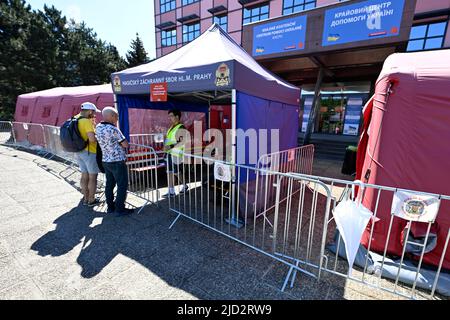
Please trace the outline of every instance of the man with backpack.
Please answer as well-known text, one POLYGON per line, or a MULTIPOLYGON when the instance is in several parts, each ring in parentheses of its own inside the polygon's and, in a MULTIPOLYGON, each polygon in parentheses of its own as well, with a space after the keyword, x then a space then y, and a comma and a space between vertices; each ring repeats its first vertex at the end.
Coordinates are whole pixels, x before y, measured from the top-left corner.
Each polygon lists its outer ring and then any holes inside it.
POLYGON ((86 142, 86 146, 82 151, 74 153, 82 175, 80 183, 83 195, 83 204, 92 207, 98 205, 99 201, 95 196, 97 188, 97 176, 100 171, 96 161, 97 141, 95 134, 95 117, 97 112, 102 112, 92 103, 86 102, 81 105, 81 113, 74 117, 77 120, 79 133, 81 137, 86 142))

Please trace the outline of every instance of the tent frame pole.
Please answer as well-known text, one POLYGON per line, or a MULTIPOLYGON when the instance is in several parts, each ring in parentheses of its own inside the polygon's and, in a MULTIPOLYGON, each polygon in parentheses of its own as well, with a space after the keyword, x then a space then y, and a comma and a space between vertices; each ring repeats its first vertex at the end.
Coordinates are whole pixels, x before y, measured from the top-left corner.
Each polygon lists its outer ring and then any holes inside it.
MULTIPOLYGON (((118 110, 117 95, 115 94, 113 95, 114 99, 114 108, 115 108, 117 112, 119 112, 118 110)), ((118 123, 118 127, 121 128, 121 117, 119 117, 118 123)))
POLYGON ((226 222, 233 226, 237 228, 242 228, 245 224, 238 218, 238 208, 236 208, 236 184, 240 183, 236 179, 236 167, 237 139, 236 135, 237 125, 237 109, 236 111, 237 103, 237 94, 236 89, 232 89, 232 102, 231 106, 232 112, 232 117, 231 140, 231 162, 233 167, 231 169, 232 174, 231 185, 230 198, 231 202, 232 214, 231 219, 226 219, 226 222))
POLYGON ((234 166, 236 163, 236 132, 237 124, 236 113, 237 115, 236 108, 236 90, 232 88, 232 106, 231 104, 232 112, 232 118, 231 143, 232 147, 231 154, 231 162, 234 166))

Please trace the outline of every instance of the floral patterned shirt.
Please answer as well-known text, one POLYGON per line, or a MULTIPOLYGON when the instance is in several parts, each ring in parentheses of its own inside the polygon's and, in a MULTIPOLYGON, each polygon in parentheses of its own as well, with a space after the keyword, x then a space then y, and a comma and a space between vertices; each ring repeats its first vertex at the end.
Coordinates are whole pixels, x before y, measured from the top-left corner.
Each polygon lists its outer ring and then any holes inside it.
POLYGON ((97 140, 101 148, 102 152, 102 161, 107 163, 112 162, 126 161, 126 153, 125 149, 119 144, 126 140, 126 139, 120 130, 116 127, 114 125, 102 122, 96 126, 96 134, 97 140))

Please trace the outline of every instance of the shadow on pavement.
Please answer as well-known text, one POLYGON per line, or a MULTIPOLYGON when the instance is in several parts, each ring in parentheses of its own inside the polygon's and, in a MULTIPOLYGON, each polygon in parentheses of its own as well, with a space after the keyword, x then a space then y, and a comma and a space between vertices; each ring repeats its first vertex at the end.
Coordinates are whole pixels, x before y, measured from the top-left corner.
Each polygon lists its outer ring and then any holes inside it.
MULTIPOLYGON (((81 277, 89 279, 101 273, 119 254, 134 260, 171 286, 183 290, 200 299, 342 299, 344 294, 344 280, 340 280, 339 284, 316 280, 300 274, 293 288, 289 288, 284 292, 280 291, 288 267, 248 248, 183 219, 178 222, 172 230, 167 229, 175 217, 161 201, 160 207, 148 206, 141 215, 119 216, 115 214, 106 214, 89 209, 81 205, 64 214, 55 220, 56 228, 35 241, 31 248, 41 256, 61 256, 67 254, 82 242, 82 249, 76 261, 82 268, 81 277)), ((130 278, 130 283, 148 281, 148 290, 159 290, 153 287, 145 275, 135 275, 125 271, 125 275, 130 278)))

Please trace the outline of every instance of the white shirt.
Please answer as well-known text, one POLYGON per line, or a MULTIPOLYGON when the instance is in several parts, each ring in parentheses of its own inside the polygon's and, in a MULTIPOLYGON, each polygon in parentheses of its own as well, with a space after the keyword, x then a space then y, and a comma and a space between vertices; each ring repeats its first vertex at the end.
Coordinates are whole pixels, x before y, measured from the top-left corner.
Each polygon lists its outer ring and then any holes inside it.
POLYGON ((126 153, 125 148, 122 147, 120 143, 126 140, 126 139, 122 133, 118 128, 111 124, 105 123, 99 123, 96 128, 96 132, 97 140, 101 148, 102 152, 102 161, 107 163, 112 162, 126 161, 126 153))

